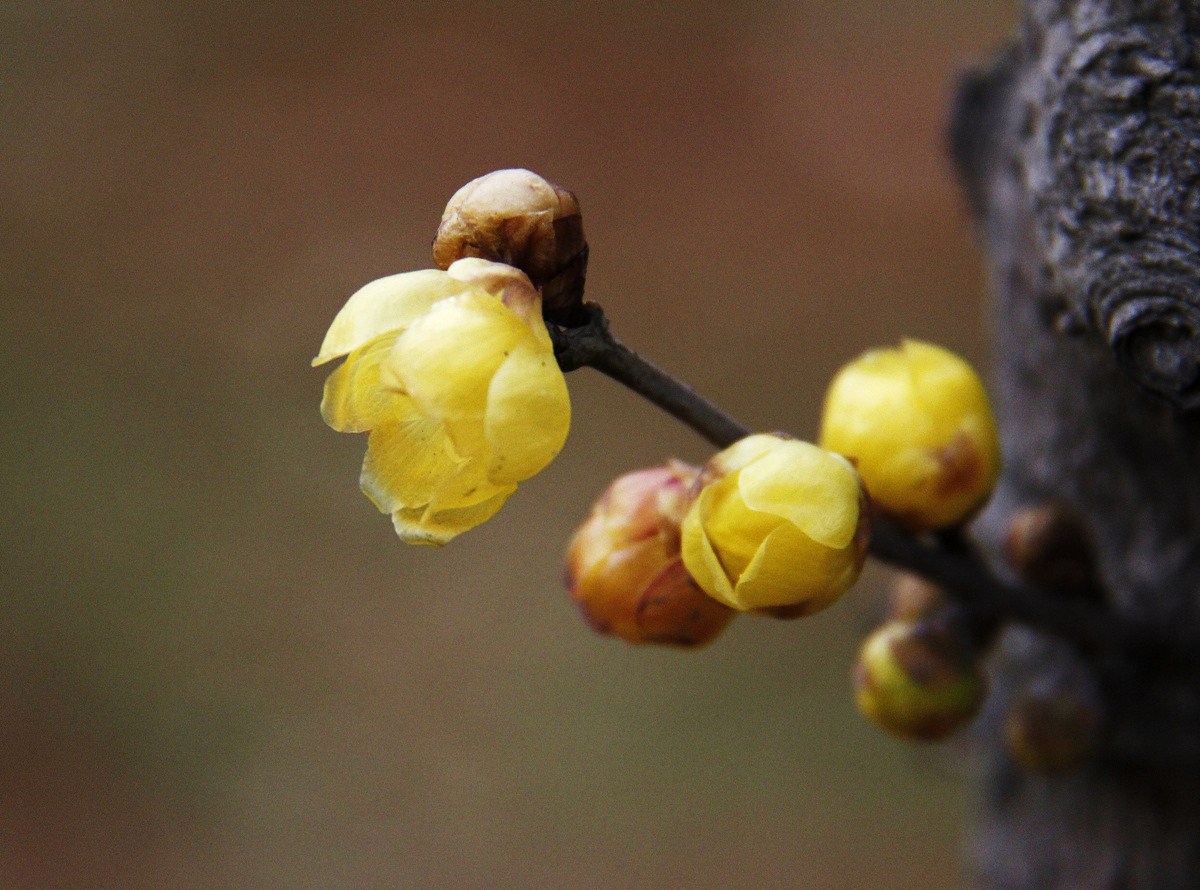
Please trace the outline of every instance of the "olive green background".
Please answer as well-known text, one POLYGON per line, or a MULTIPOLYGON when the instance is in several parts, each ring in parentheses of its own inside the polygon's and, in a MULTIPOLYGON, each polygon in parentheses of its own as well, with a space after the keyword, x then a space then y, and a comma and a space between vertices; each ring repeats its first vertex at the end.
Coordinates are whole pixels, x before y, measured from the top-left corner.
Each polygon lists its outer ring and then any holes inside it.
POLYGON ((612 476, 672 455, 700 462, 709 452, 693 435, 590 370, 570 375, 575 420, 566 451, 492 521, 441 550, 404 547, 356 487, 364 440, 325 429, 316 411, 323 374, 307 367, 333 315, 352 290, 377 276, 429 265, 428 246, 445 200, 464 181, 500 166, 528 166, 578 192, 592 252, 588 295, 605 306, 620 336, 757 428, 814 436, 823 385, 838 365, 864 348, 913 334, 987 360, 981 263, 943 149, 944 118, 956 69, 985 57, 1016 17, 1009 0, 808 1, 747 3, 4 3, 0 8, 0 216, 3 232, 0 572, 0 883, 6 887, 939 888, 957 884, 968 794, 957 757, 887 740, 855 714, 847 672, 886 573, 875 569, 837 608, 797 624, 741 617, 715 645, 696 653, 635 648, 590 634, 559 586, 567 536, 612 476))

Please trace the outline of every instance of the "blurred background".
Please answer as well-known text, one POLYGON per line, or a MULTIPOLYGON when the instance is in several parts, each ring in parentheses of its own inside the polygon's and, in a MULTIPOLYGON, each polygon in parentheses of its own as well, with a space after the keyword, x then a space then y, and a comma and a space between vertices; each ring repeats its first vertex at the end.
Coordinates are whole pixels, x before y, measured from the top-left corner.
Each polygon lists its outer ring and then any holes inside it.
POLYGON ((0 885, 7 887, 563 887, 950 887, 958 884, 970 790, 955 759, 883 738, 853 711, 847 672, 887 574, 876 569, 836 608, 799 624, 744 617, 699 653, 635 648, 590 634, 559 586, 564 542, 613 475, 672 456, 702 462, 710 451, 685 429, 587 369, 570 375, 575 421, 566 452, 487 524, 439 551, 404 546, 356 487, 365 438, 331 433, 316 412, 324 373, 308 363, 346 296, 373 277, 430 265, 428 247, 445 201, 461 183, 497 167, 527 166, 578 192, 591 248, 589 296, 606 307, 618 335, 755 427, 814 436, 823 386, 838 365, 865 348, 914 334, 986 361, 986 313, 980 260, 942 146, 954 72, 985 57, 1016 20, 1013 0, 894 0, 678 3, 35 3, 0 4, 0 248, 3 252, 0 461, 4 593, 0 606, 0 885))

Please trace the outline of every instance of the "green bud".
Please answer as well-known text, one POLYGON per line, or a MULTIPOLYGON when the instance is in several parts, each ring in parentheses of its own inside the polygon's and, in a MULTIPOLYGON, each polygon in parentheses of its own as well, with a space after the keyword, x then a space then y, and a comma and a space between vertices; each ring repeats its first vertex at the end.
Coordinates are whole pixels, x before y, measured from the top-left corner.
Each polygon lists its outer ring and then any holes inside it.
POLYGON ((944 739, 970 722, 978 713, 986 693, 986 683, 977 665, 976 652, 959 630, 946 621, 920 621, 892 620, 867 637, 860 651, 854 673, 857 706, 865 716, 885 731, 904 739, 930 741, 944 739))

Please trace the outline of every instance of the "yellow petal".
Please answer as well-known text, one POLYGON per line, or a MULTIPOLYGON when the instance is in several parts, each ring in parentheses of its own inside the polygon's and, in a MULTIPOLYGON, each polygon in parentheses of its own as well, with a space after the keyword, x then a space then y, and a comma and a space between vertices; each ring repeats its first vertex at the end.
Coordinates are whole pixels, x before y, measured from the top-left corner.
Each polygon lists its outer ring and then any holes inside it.
POLYGON ((407 416, 382 423, 371 431, 360 480, 362 490, 383 513, 391 513, 401 508, 425 509, 441 487, 460 470, 464 462, 456 453, 443 425, 436 421, 418 414, 409 403, 407 416))
POLYGON ((325 383, 321 412, 326 423, 335 430, 343 432, 366 432, 398 412, 397 401, 404 397, 382 386, 380 379, 380 364, 394 343, 398 334, 392 332, 382 335, 353 351, 342 365, 330 374, 325 383))
POLYGON ((705 498, 709 496, 711 487, 703 490, 700 496, 687 513, 681 527, 681 555, 688 572, 700 587, 710 596, 735 608, 740 608, 734 596, 733 587, 705 531, 701 516, 703 511, 705 498))
POLYGON ((710 460, 709 465, 717 474, 726 475, 738 471, 753 461, 777 448, 784 440, 777 436, 769 434, 753 434, 742 439, 720 452, 710 460))
POLYGON ((460 509, 474 506, 499 494, 510 495, 516 488, 515 484, 494 482, 488 479, 487 470, 487 455, 464 460, 455 474, 446 478, 439 487, 428 505, 428 509, 438 511, 460 509))
POLYGON ((748 508, 739 491, 739 472, 706 487, 702 515, 707 535, 730 580, 734 585, 759 550, 761 543, 783 520, 778 516, 748 508))
POLYGON ((781 441, 776 448, 750 463, 738 475, 738 489, 747 507, 786 519, 816 542, 837 549, 847 546, 853 538, 858 524, 860 485, 857 474, 844 458, 799 440, 781 441))
POLYGON ((549 338, 541 312, 541 294, 532 284, 524 272, 509 265, 473 257, 459 259, 448 267, 447 274, 458 280, 476 285, 499 299, 533 332, 541 332, 548 344, 549 338))
POLYGON ((488 476, 495 482, 519 482, 533 476, 553 460, 564 444, 570 426, 570 404, 564 376, 550 350, 538 348, 534 339, 527 336, 517 343, 492 378, 488 394, 485 431, 491 454, 488 476))
POLYGON ((392 514, 393 524, 398 535, 407 543, 440 546, 448 542, 459 534, 485 522, 497 512, 514 490, 516 486, 475 506, 459 509, 435 511, 414 509, 399 509, 392 514))
POLYGON ((448 422, 460 451, 476 451, 482 447, 484 410, 492 377, 527 329, 499 300, 480 290, 472 290, 458 296, 441 301, 402 333, 384 363, 381 378, 384 383, 408 393, 424 413, 448 422), (462 429, 453 428, 457 421, 462 429))
POLYGON ((349 353, 384 333, 402 330, 440 300, 466 290, 469 286, 440 270, 422 270, 394 275, 373 281, 354 293, 336 316, 327 333, 318 355, 313 361, 314 367, 349 353))
POLYGON ((782 523, 764 539, 758 552, 741 576, 733 594, 740 609, 753 609, 811 602, 813 612, 832 603, 857 579, 858 567, 854 554, 847 550, 833 550, 814 541, 793 525, 782 523))
POLYGON ((968 363, 944 348, 906 339, 899 348, 874 350, 843 367, 830 386, 823 414, 821 444, 852 459, 878 507, 914 530, 932 529, 962 520, 990 494, 1001 465, 995 423, 983 384, 968 363))

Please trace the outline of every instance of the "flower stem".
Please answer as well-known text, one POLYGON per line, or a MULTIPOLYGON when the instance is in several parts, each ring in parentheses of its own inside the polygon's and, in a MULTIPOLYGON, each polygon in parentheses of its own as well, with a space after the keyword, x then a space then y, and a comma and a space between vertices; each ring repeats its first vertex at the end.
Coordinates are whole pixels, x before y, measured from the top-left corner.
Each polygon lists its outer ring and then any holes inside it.
POLYGON ((668 374, 627 347, 613 336, 602 309, 594 303, 587 303, 588 321, 582 326, 570 328, 550 326, 557 359, 563 370, 568 371, 584 366, 592 367, 624 385, 686 424, 718 448, 724 448, 750 434, 750 430, 700 395, 688 385, 668 374))
MULTIPOLYGON (((870 553, 883 562, 925 578, 977 612, 1001 620, 1016 621, 1062 639, 1092 661, 1131 656, 1143 664, 1159 664, 1166 668, 1196 668, 1200 641, 1122 617, 1087 599, 1005 582, 996 576, 979 555, 956 535, 942 535, 923 541, 884 517, 875 516, 872 523, 870 553)), ((570 328, 548 323, 557 359, 564 372, 590 366, 619 382, 676 417, 718 448, 726 448, 752 431, 698 394, 695 390, 643 359, 613 336, 602 309, 594 303, 586 303, 587 322, 570 328)))

